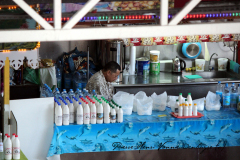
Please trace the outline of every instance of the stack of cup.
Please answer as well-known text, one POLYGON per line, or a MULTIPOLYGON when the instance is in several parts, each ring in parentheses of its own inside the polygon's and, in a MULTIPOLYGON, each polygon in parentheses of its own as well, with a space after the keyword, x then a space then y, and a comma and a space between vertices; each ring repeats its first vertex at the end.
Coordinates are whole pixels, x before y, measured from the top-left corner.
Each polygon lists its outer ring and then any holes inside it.
POLYGON ((154 75, 158 75, 160 72, 160 64, 159 59, 160 55, 160 51, 156 50, 151 50, 150 53, 150 73, 154 75))

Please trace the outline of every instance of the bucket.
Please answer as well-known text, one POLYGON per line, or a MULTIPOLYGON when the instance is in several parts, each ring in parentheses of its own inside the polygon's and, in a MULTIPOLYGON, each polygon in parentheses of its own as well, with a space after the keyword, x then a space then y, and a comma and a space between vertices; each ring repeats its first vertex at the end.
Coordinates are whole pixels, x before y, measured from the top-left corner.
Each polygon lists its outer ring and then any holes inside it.
POLYGON ((150 65, 149 67, 150 64, 149 59, 145 57, 140 57, 142 58, 138 58, 136 61, 136 65, 137 75, 149 75, 149 69, 150 65))
POLYGON ((150 62, 150 73, 154 75, 158 75, 160 72, 160 62, 159 61, 157 62, 150 62))
POLYGON ((226 71, 227 69, 227 65, 228 59, 226 58, 218 58, 218 71, 226 71))
POLYGON ((159 61, 160 51, 156 50, 151 50, 150 53, 150 61, 153 62, 158 62, 159 61))

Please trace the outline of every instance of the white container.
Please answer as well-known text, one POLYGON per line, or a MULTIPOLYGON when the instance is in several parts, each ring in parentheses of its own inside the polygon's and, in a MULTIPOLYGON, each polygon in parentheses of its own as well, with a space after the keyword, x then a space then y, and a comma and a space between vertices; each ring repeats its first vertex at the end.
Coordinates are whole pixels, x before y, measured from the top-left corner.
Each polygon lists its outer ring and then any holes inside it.
POLYGON ((183 116, 183 109, 182 104, 179 104, 178 113, 179 118, 180 117, 183 116))
POLYGON ((184 116, 188 116, 188 111, 189 113, 188 108, 189 110, 188 103, 189 102, 185 101, 185 105, 183 109, 184 113, 183 111, 184 115, 184 116))
POLYGON ((8 137, 6 141, 5 140, 5 145, 4 149, 5 151, 4 150, 5 160, 11 160, 12 158, 12 143, 10 139, 10 138, 9 134, 8 137))
POLYGON ((205 60, 203 59, 195 59, 195 63, 196 71, 204 71, 205 65, 205 60))
POLYGON ((13 142, 15 138, 15 133, 12 134, 11 142, 13 143, 13 142))
POLYGON ((7 132, 4 137, 3 145, 5 148, 5 143, 7 139, 8 135, 7 132))
POLYGON ((84 107, 83 110, 84 115, 83 116, 83 123, 86 124, 90 124, 90 109, 88 105, 88 102, 86 102, 84 107))
POLYGON ((91 101, 92 105, 91 106, 91 124, 96 124, 96 109, 95 102, 92 103, 91 101))
POLYGON ((183 104, 184 102, 182 95, 182 93, 179 93, 178 100, 179 100, 179 104, 183 104))
POLYGON ((74 121, 74 114, 75 116, 73 103, 70 99, 69 108, 69 123, 74 123, 75 119, 74 121))
POLYGON ((226 58, 218 58, 218 71, 226 71, 227 69, 227 65, 228 59, 226 58))
POLYGON ((62 126, 62 109, 60 104, 59 102, 55 109, 55 122, 56 126, 62 126))
POLYGON ((197 116, 197 105, 198 104, 194 103, 193 110, 193 116, 197 116))
POLYGON ((103 108, 102 103, 99 103, 97 109, 97 124, 102 124, 103 122, 103 108))
POLYGON ((159 60, 160 55, 160 51, 156 50, 151 50, 150 53, 150 61, 153 62, 158 62, 159 60))
POLYGON ((81 102, 79 102, 79 104, 77 108, 77 124, 79 124, 79 125, 83 124, 83 108, 81 104, 81 102))
POLYGON ((67 105, 67 104, 66 102, 63 108, 63 112, 62 110, 63 114, 62 118, 63 120, 63 125, 69 125, 69 109, 67 105))
POLYGON ((188 111, 188 116, 192 116, 192 112, 193 108, 192 109, 192 104, 189 104, 188 111))
POLYGON ((103 108, 104 110, 104 123, 110 123, 110 107, 108 103, 105 104, 107 105, 103 108))
POLYGON ((13 155, 13 159, 15 160, 19 160, 20 158, 20 142, 18 138, 18 135, 16 135, 16 136, 13 142, 12 141, 13 155))
POLYGON ((114 107, 111 109, 111 114, 110 112, 111 116, 111 123, 116 123, 116 111, 114 107))
POLYGON ((194 105, 193 104, 191 94, 192 93, 188 93, 187 100, 188 104, 194 105))
POLYGON ((123 111, 121 106, 120 106, 118 111, 118 115, 117 119, 118 123, 122 123, 123 121, 123 111))
POLYGON ((73 116, 75 116, 74 119, 76 123, 77 121, 77 111, 78 105, 78 101, 74 96, 73 100, 74 110, 75 115, 73 116))

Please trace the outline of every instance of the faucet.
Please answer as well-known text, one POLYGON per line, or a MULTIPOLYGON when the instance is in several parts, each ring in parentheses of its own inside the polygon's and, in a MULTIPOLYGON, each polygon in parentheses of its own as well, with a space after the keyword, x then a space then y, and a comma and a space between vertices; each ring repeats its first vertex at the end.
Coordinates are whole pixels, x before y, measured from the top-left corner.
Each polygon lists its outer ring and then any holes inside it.
POLYGON ((219 55, 216 53, 213 53, 210 58, 209 63, 209 71, 210 71, 214 68, 212 67, 211 67, 210 63, 211 65, 211 60, 214 54, 215 55, 216 54, 217 57, 219 55))

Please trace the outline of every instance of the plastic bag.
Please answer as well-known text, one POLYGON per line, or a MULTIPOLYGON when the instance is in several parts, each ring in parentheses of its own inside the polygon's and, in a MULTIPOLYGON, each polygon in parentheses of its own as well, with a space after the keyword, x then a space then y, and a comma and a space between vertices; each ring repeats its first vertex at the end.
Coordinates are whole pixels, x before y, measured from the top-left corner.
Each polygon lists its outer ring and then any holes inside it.
POLYGON ((134 97, 133 108, 133 112, 137 112, 137 106, 139 106, 140 105, 138 101, 136 100, 139 99, 144 100, 148 98, 145 92, 141 91, 137 93, 134 97))
POLYGON ((28 81, 35 84, 40 85, 41 85, 40 78, 40 76, 39 69, 31 69, 27 67, 27 68, 24 69, 23 74, 23 78, 28 81))
POLYGON ((197 106, 197 110, 199 111, 203 111, 204 110, 205 98, 205 97, 202 98, 193 100, 193 106, 196 102, 197 106))
POLYGON ((151 97, 153 101, 153 106, 152 110, 164 111, 166 107, 167 103, 167 93, 165 90, 165 92, 159 95, 158 95, 154 92, 151 96, 151 97))
POLYGON ((132 113, 133 105, 134 95, 132 94, 127 93, 127 92, 120 91, 118 92, 113 96, 113 100, 119 105, 122 106, 124 116, 125 115, 131 115, 132 113))
POLYGON ((136 99, 136 100, 139 105, 137 107, 137 111, 138 115, 151 115, 152 113, 153 101, 151 97, 148 97, 144 99, 136 99))
MULTIPOLYGON (((167 105, 169 107, 173 109, 174 108, 175 108, 176 101, 178 98, 178 96, 168 96, 167 105)), ((184 101, 186 98, 183 97, 184 101)))
POLYGON ((206 110, 210 111, 211 110, 220 110, 221 105, 220 100, 221 99, 220 96, 214 93, 209 91, 206 97, 206 110))

